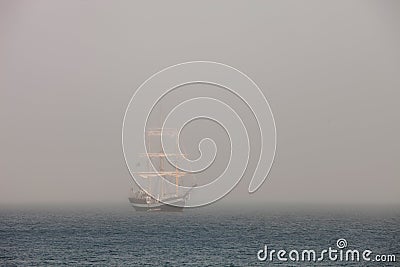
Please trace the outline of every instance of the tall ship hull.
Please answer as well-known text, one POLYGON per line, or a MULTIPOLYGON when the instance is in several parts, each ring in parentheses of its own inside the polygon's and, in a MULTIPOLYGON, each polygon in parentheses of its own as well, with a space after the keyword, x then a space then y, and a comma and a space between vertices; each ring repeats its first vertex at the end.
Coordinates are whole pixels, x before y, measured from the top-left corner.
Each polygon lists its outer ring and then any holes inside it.
POLYGON ((182 212, 186 201, 183 197, 174 197, 163 200, 163 202, 153 199, 152 198, 150 202, 144 198, 142 198, 130 197, 129 200, 133 208, 137 211, 155 211, 176 212, 182 212))

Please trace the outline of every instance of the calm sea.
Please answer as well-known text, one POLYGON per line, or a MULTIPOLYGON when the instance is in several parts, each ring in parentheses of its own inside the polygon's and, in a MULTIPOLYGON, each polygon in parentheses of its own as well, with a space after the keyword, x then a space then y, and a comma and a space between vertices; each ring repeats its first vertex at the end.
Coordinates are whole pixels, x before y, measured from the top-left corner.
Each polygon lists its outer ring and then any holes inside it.
POLYGON ((367 208, 346 210, 338 208, 325 208, 313 209, 269 207, 260 206, 251 208, 230 206, 207 207, 202 209, 186 210, 182 213, 141 213, 133 211, 128 205, 108 207, 69 207, 50 208, 6 207, 0 208, 0 266, 57 266, 61 265, 84 266, 97 265, 106 266, 269 266, 400 266, 400 208, 379 209, 371 211, 367 208), (302 250, 307 249, 322 250, 331 247, 336 248, 336 241, 341 238, 347 239, 347 248, 363 250, 368 249, 375 254, 396 254, 397 263, 334 262, 326 260, 317 263, 305 262, 281 262, 277 260, 261 262, 257 259, 257 252, 267 244, 269 249, 302 250))

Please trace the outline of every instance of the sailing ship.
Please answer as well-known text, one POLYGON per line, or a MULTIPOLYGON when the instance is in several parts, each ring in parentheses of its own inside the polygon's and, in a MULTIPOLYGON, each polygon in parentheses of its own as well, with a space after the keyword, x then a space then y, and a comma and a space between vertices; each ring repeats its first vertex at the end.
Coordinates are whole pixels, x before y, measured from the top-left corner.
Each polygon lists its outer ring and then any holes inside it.
MULTIPOLYGON (((140 189, 136 191, 132 188, 132 194, 129 198, 129 201, 136 211, 182 211, 189 196, 190 190, 184 193, 179 192, 179 187, 180 179, 187 175, 187 173, 178 169, 175 165, 172 170, 170 165, 168 170, 166 157, 175 159, 176 161, 184 156, 184 154, 170 154, 172 153, 165 154, 162 150, 158 152, 149 152, 142 156, 147 160, 147 169, 150 169, 149 162, 156 163, 152 165, 159 169, 156 171, 147 171, 133 173, 148 180, 148 187, 146 190, 140 189), (175 189, 174 192, 168 192, 165 184, 167 181, 174 180, 175 189)), ((146 132, 146 137, 147 151, 151 151, 150 145, 152 136, 160 138, 161 135, 169 135, 170 138, 175 138, 178 143, 178 135, 176 129, 152 129, 147 131, 146 132)))

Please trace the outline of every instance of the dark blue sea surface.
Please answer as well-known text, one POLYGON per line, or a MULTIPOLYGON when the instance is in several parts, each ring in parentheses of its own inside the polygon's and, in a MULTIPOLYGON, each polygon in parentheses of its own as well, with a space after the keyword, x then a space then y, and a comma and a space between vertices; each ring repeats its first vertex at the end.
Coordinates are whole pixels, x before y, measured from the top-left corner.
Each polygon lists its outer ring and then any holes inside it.
POLYGON ((83 266, 99 265, 104 266, 278 266, 400 266, 400 209, 396 208, 379 209, 371 211, 367 208, 347 210, 336 208, 325 208, 313 209, 266 207, 209 206, 205 208, 186 210, 182 213, 135 212, 129 205, 102 207, 61 207, 57 208, 17 207, 0 207, 0 266, 58 266, 62 265, 83 266), (307 249, 323 250, 331 247, 336 248, 336 241, 340 238, 346 239, 348 248, 361 250, 370 249, 375 254, 395 254, 397 262, 393 263, 361 262, 334 262, 327 260, 319 262, 282 262, 277 260, 261 262, 257 259, 257 252, 267 244, 270 249, 300 250, 307 249))

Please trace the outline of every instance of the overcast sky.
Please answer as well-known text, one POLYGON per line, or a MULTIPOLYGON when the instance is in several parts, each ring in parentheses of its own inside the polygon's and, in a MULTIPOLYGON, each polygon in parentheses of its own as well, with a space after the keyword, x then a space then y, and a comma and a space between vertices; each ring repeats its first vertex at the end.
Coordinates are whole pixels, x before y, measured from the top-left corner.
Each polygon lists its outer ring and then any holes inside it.
MULTIPOLYGON (((256 201, 272 202, 341 203, 400 203, 400 119, 400 3, 395 1, 274 1, 242 2, 224 1, 179 2, 127 1, 0 1, 0 203, 127 202, 131 180, 124 161, 121 145, 122 119, 129 100, 138 86, 154 73, 168 66, 191 60, 211 60, 231 65, 249 75, 264 92, 274 113, 278 135, 278 147, 275 162, 267 181, 250 199, 256 201)), ((225 201, 246 199, 249 178, 245 177, 240 184, 225 201)))

